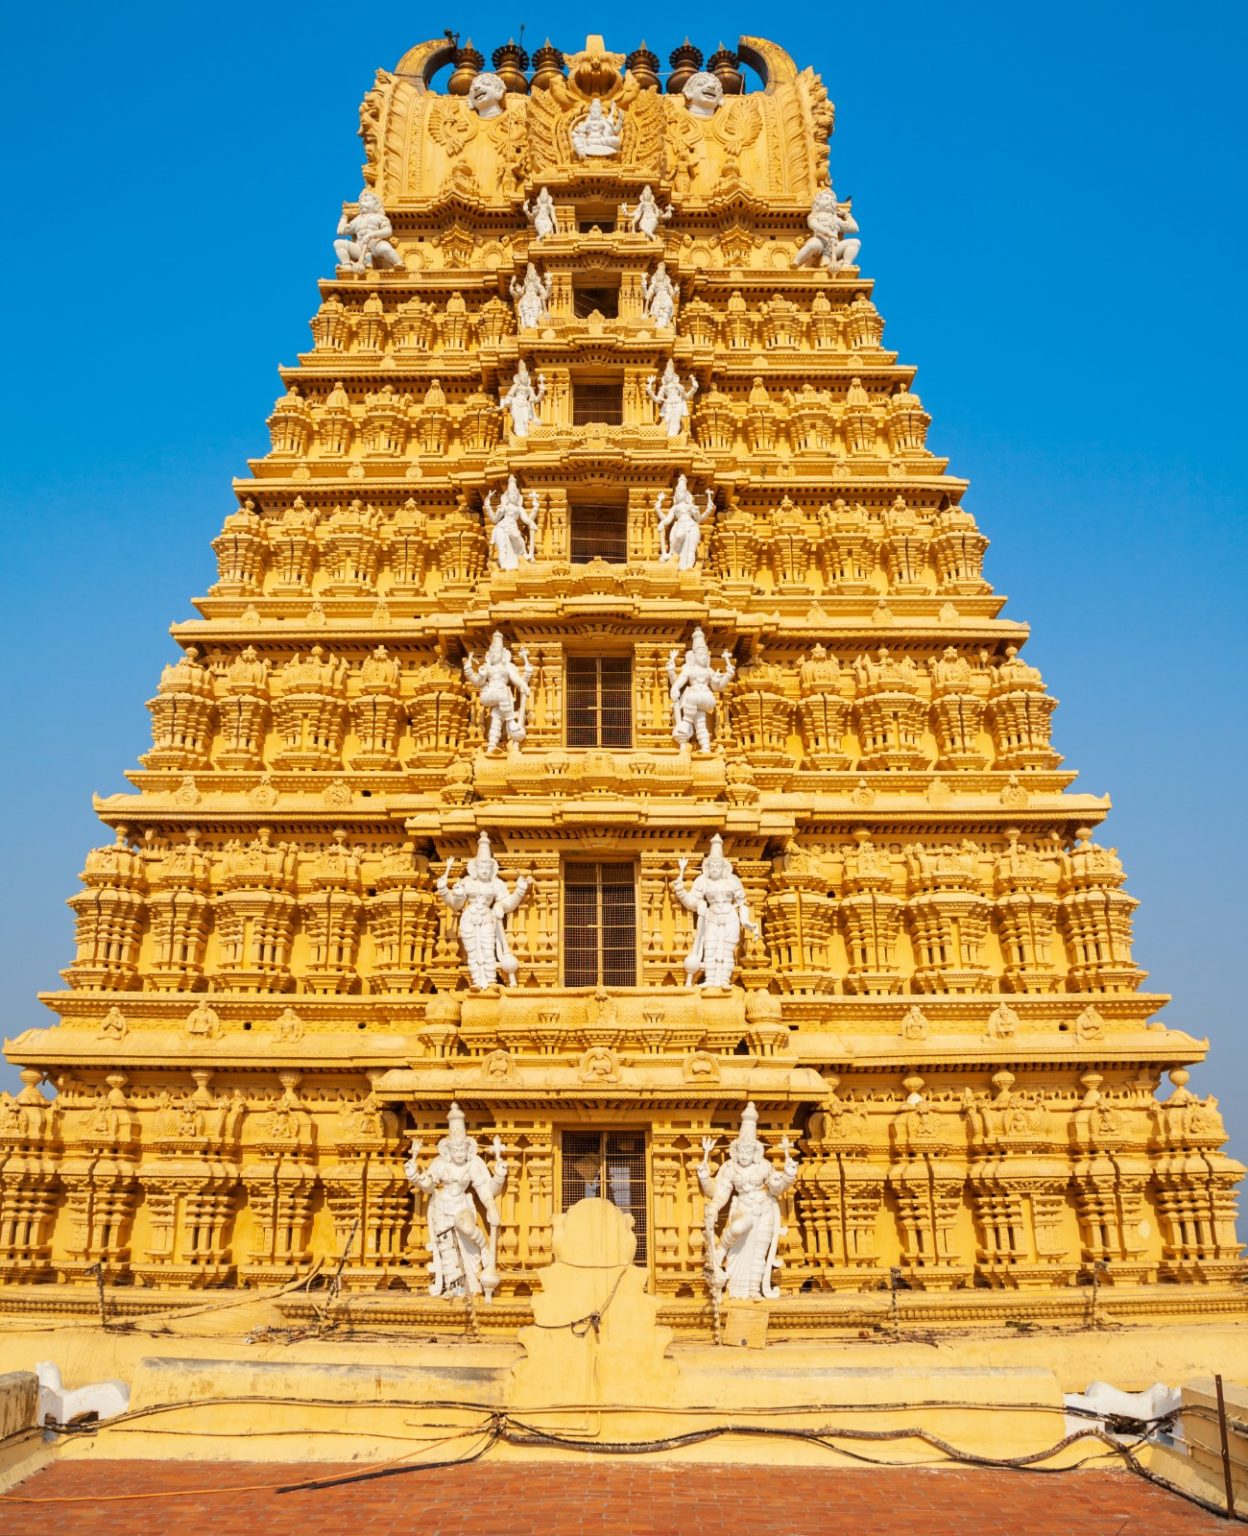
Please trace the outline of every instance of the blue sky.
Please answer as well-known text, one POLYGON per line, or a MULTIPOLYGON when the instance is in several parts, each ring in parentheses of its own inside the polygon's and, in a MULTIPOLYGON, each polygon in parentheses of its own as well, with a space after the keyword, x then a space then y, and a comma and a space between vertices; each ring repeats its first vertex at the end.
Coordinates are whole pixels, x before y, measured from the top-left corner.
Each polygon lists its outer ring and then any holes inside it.
MULTIPOLYGON (((1214 1044, 1193 1085, 1220 1094, 1240 1156, 1248 1156, 1248 1050, 1239 1003, 1247 796, 1242 646, 1246 534, 1239 365, 1245 354, 1242 80, 1244 9, 1227 4, 895 4, 866 7, 687 7, 670 29, 647 18, 644 36, 663 57, 688 33, 706 52, 744 32, 765 32, 822 73, 838 109, 832 156, 837 189, 852 196, 889 343, 919 368, 917 387, 934 420, 928 443, 972 482, 967 502, 992 540, 986 574, 1035 631, 1028 653, 1061 701, 1054 739, 1086 789, 1115 797, 1105 839, 1119 847, 1139 909, 1136 952, 1156 988, 1176 994, 1165 1018, 1214 1044)), ((173 648, 165 631, 213 577, 210 543, 232 501, 228 481, 268 445, 263 421, 279 388, 275 368, 304 348, 341 201, 359 189, 356 107, 377 66, 392 66, 409 45, 454 24, 487 52, 527 22, 526 42, 578 47, 590 24, 626 52, 644 30, 582 8, 435 10, 413 6, 131 4, 11 7, 5 25, 4 143, 11 148, 6 331, 3 624, 6 826, 0 1033, 12 1035, 47 1017, 33 997, 71 956, 68 910, 84 851, 100 838, 89 795, 116 790, 149 739, 145 702, 173 648)))

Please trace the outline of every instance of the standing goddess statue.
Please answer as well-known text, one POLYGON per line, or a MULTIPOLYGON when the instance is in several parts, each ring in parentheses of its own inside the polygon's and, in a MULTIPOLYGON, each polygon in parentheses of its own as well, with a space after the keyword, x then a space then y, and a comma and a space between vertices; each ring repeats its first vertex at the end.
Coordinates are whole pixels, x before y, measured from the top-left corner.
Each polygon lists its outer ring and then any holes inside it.
POLYGON ((716 699, 735 675, 735 664, 730 652, 724 651, 725 670, 717 672, 711 664, 709 650, 701 627, 695 629, 682 666, 676 667, 677 650, 670 651, 667 667, 674 721, 673 738, 681 746, 696 738, 701 751, 711 751, 709 723, 716 706, 716 699))
POLYGON ((497 1270, 497 1236, 501 1222, 496 1199, 506 1184, 508 1170, 499 1136, 493 1138, 494 1165, 492 1173, 478 1151, 476 1140, 466 1134, 464 1114, 453 1101, 447 1114, 449 1134, 439 1140, 436 1157, 422 1174, 417 1162, 423 1143, 413 1137, 404 1171, 409 1182, 428 1197, 427 1217, 432 1279, 430 1295, 481 1295, 489 1303, 500 1280, 497 1270), (473 1198, 474 1192, 483 1210, 488 1231, 483 1230, 473 1198))
POLYGON ((465 680, 477 690, 481 702, 488 712, 486 749, 490 751, 497 749, 505 732, 509 741, 519 745, 526 737, 525 716, 533 668, 526 647, 520 647, 519 653, 524 663, 523 672, 516 668, 501 633, 495 631, 479 669, 471 650, 462 663, 465 680))
POLYGON ((646 317, 659 327, 669 327, 674 324, 676 295, 676 288, 667 272, 665 261, 660 261, 653 274, 648 279, 643 272, 642 279, 643 310, 646 317))
POLYGON ((543 278, 533 263, 528 262, 523 280, 519 282, 513 277, 508 288, 515 303, 517 318, 521 328, 531 329, 537 327, 546 315, 554 280, 548 276, 543 278))
POLYGON ((436 883, 437 894, 451 910, 460 913, 459 936, 465 952, 473 988, 484 989, 498 985, 500 969, 506 976, 508 986, 515 986, 518 963, 507 942, 505 919, 522 901, 531 883, 529 877, 521 875, 510 893, 499 874, 499 865, 491 852, 488 834, 481 832, 477 855, 468 862, 465 875, 451 887, 448 882, 454 859, 448 858, 444 871, 436 883))
POLYGON ((687 387, 680 383, 673 360, 669 359, 661 379, 653 375, 647 379, 646 388, 650 398, 656 405, 660 418, 669 438, 678 436, 684 428, 685 422, 689 414, 689 403, 698 390, 697 379, 691 376, 687 387))
POLYGON ((686 476, 682 473, 679 477, 673 495, 672 506, 663 513, 664 492, 660 492, 656 500, 661 562, 666 562, 675 555, 679 570, 693 569, 697 561, 702 525, 715 511, 712 490, 706 489, 706 506, 700 510, 688 489, 686 476))
POLYGON ((701 971, 704 987, 730 987, 742 929, 757 938, 758 931, 752 920, 743 886, 723 852, 722 838, 718 834, 713 837, 710 852, 703 858, 701 870, 690 887, 686 888, 684 878, 689 860, 683 857, 678 860, 679 874, 671 883, 673 893, 684 908, 696 916, 694 943, 684 963, 687 986, 694 987, 696 975, 701 971))
POLYGON ((769 1163, 757 1135, 757 1112, 753 1103, 748 1103, 742 1114, 740 1132, 730 1145, 728 1158, 712 1178, 709 1159, 717 1138, 702 1138, 703 1158, 697 1169, 698 1183, 706 1203, 704 1216, 709 1279, 713 1292, 737 1300, 777 1299, 781 1293, 772 1280, 772 1271, 782 1265, 776 1250, 786 1229, 781 1225, 780 1199, 794 1183, 798 1169, 786 1135, 781 1144, 783 1167, 778 1170, 769 1163), (716 1223, 726 1205, 727 1215, 722 1236, 716 1237, 716 1223))
POLYGON ((657 236, 660 222, 672 219, 672 209, 670 205, 665 209, 660 207, 651 186, 647 185, 640 194, 638 204, 630 209, 629 204, 621 204, 620 213, 630 224, 633 233, 640 233, 649 239, 657 236))
POLYGON ((527 367, 523 360, 518 360, 516 372, 509 389, 501 396, 499 410, 510 412, 512 432, 518 438, 528 437, 530 425, 540 424, 539 407, 546 394, 545 374, 539 373, 537 387, 533 386, 527 367))
POLYGON ((533 224, 535 238, 545 238, 554 235, 557 231, 557 224, 554 200, 548 188, 542 186, 532 204, 527 200, 523 203, 523 211, 533 224))
POLYGON ((490 537, 501 570, 516 570, 522 562, 533 562, 537 523, 538 497, 536 492, 530 492, 530 506, 527 510, 515 476, 511 474, 497 507, 494 503, 494 491, 488 492, 484 502, 485 515, 492 526, 490 537))

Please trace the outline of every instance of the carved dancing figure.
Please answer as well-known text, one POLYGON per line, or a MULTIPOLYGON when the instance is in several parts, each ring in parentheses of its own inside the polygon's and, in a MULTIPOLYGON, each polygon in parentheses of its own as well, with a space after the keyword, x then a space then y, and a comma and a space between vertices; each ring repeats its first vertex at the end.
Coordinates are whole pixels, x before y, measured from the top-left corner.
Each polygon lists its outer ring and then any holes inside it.
POLYGON ((665 262, 660 261, 651 277, 642 276, 643 313, 658 327, 669 327, 674 324, 677 290, 666 270, 665 262))
POLYGON ((687 80, 682 89, 687 109, 691 116, 705 119, 713 117, 723 104, 724 92, 722 82, 713 74, 708 71, 697 71, 687 80))
POLYGON ((516 570, 522 562, 533 562, 537 527, 538 495, 530 491, 530 506, 527 511, 514 474, 509 476, 507 485, 496 508, 493 491, 488 492, 483 505, 485 514, 492 526, 490 537, 501 570, 516 570))
POLYGON ((796 255, 793 264, 797 268, 817 257, 817 263, 831 270, 837 270, 855 264, 862 241, 845 237, 857 234, 860 230, 850 211, 851 203, 839 204, 831 186, 816 192, 807 222, 812 234, 796 255))
POLYGON ((572 128, 570 137, 574 151, 580 158, 595 157, 608 157, 616 155, 622 146, 623 134, 623 119, 618 106, 612 102, 609 112, 604 111, 601 99, 594 96, 587 115, 572 128))
POLYGON ((545 374, 539 373, 536 390, 533 385, 526 364, 520 359, 509 389, 501 396, 499 409, 510 413, 513 436, 527 437, 531 425, 540 424, 539 407, 546 394, 545 374))
POLYGON ((405 264, 390 239, 393 229, 378 194, 365 188, 358 198, 358 212, 349 219, 345 211, 340 218, 334 248, 338 264, 356 273, 362 273, 372 267, 402 269, 405 264))
POLYGON ((697 379, 691 376, 688 386, 681 385, 675 369, 674 361, 669 359, 661 379, 652 374, 647 380, 646 387, 649 397, 656 405, 661 420, 670 438, 678 436, 684 428, 689 412, 689 403, 698 390, 697 379))
POLYGON ((507 976, 508 985, 515 986, 518 962, 508 946, 505 918, 520 905, 531 883, 528 876, 521 875, 510 893, 499 875, 499 865, 491 852, 488 834, 482 831, 479 838, 477 855, 467 863, 465 876, 449 887, 449 877, 455 861, 450 857, 436 884, 437 894, 451 910, 460 913, 459 936, 466 956, 473 988, 482 989, 498 985, 500 969, 507 976))
POLYGON ((718 834, 713 837, 710 852, 703 858, 701 870, 689 888, 684 887, 684 879, 689 860, 683 857, 678 860, 679 873, 671 883, 672 892, 683 907, 696 916, 694 943, 684 963, 687 986, 692 987, 700 971, 704 987, 730 987, 742 930, 757 938, 758 931, 752 920, 743 886, 723 852, 722 838, 718 834))
POLYGON ((493 1139, 493 1171, 479 1154, 476 1140, 465 1133, 465 1116, 454 1101, 447 1112, 449 1134, 439 1140, 435 1158, 422 1174, 417 1162, 424 1143, 413 1136, 404 1170, 410 1184, 428 1196, 427 1217, 432 1279, 430 1295, 481 1295, 489 1303, 500 1279, 497 1269, 497 1235, 501 1223, 497 1200, 506 1184, 508 1166, 502 1154, 502 1141, 497 1135, 493 1139), (473 1193, 483 1209, 487 1231, 482 1229, 473 1193))
POLYGON ((517 319, 521 328, 530 329, 536 328, 547 314, 553 281, 548 275, 544 280, 531 261, 527 264, 524 278, 520 283, 513 277, 509 286, 511 295, 515 303, 517 319))
POLYGON ((776 1250, 786 1230, 781 1224, 780 1199, 794 1183, 798 1169, 787 1136, 781 1141, 782 1169, 771 1166, 757 1137, 757 1112, 752 1102, 743 1110, 740 1131, 729 1147, 729 1157, 712 1177, 709 1160, 717 1138, 702 1137, 703 1158, 696 1171, 705 1206, 704 1219, 709 1281, 714 1293, 736 1300, 776 1299, 780 1294, 771 1273, 782 1265, 776 1250), (727 1215, 722 1235, 716 1236, 717 1219, 726 1206, 727 1215))
POLYGON ((483 121, 495 119, 503 114, 506 86, 501 76, 491 71, 482 71, 472 78, 466 97, 467 106, 483 121))
POLYGON ((527 199, 523 205, 523 211, 533 224, 535 238, 545 238, 554 235, 557 231, 557 221, 554 200, 547 187, 542 187, 531 204, 527 199))
POLYGON ((532 668, 526 647, 521 647, 519 653, 524 663, 523 672, 516 668, 501 633, 495 631, 479 669, 471 651, 462 663, 465 680, 477 690, 481 702, 488 712, 487 751, 497 750, 505 731, 509 741, 519 744, 526 738, 525 718, 532 668))
POLYGON ((638 204, 631 209, 627 203, 620 205, 621 215, 629 222, 633 233, 639 233, 648 238, 656 238, 660 223, 671 219, 673 210, 670 205, 665 209, 660 207, 651 187, 647 184, 640 195, 638 204))
POLYGON ((730 683, 736 671, 731 653, 725 650, 722 655, 726 665, 725 670, 717 672, 713 667, 703 631, 700 627, 695 629, 682 666, 676 667, 677 649, 670 652, 667 665, 674 724, 673 739, 682 746, 695 737, 701 751, 711 751, 709 723, 716 706, 716 698, 730 683))
POLYGON ((712 491, 707 488, 705 508, 699 510, 687 485, 687 477, 682 473, 678 478, 670 508, 664 514, 663 509, 664 492, 660 492, 656 500, 661 563, 675 556, 679 570, 692 570, 697 563, 701 526, 715 511, 712 491))

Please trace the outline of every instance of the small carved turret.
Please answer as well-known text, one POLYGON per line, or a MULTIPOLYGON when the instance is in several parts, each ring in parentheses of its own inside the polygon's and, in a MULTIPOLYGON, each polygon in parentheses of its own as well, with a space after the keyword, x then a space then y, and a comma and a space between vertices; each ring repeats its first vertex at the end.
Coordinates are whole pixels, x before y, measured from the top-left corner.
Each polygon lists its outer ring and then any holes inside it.
POLYGON ((986 991, 991 979, 983 954, 992 909, 981 887, 977 846, 965 841, 959 848, 909 845, 905 851, 910 893, 908 912, 912 929, 916 964, 913 985, 916 992, 961 993, 986 991))
POLYGON ((909 655, 895 660, 886 647, 881 647, 874 659, 862 654, 853 665, 857 680, 856 707, 862 751, 860 766, 866 769, 916 769, 927 765, 928 755, 924 740, 928 706, 922 696, 920 674, 909 655))
POLYGON ((249 498, 242 507, 226 516, 221 534, 212 543, 218 564, 218 580, 211 589, 214 595, 231 596, 258 593, 261 589, 268 547, 266 525, 257 512, 255 502, 249 498))
POLYGON ((199 651, 192 645, 178 660, 163 669, 157 696, 146 703, 152 716, 153 748, 141 759, 148 768, 200 769, 209 766, 213 726, 214 692, 212 674, 199 661, 199 651))
POLYGON ((1068 983, 1073 990, 1109 993, 1136 991, 1145 973, 1133 963, 1131 949, 1132 914, 1138 902, 1121 889, 1126 877, 1115 849, 1105 849, 1092 842, 1090 829, 1079 829, 1077 845, 1062 858, 1062 915, 1071 961, 1068 983))
POLYGON ((145 906, 146 876, 143 855, 128 845, 125 826, 118 826, 115 843, 90 851, 80 876, 85 889, 67 901, 75 915, 76 959, 62 974, 73 988, 92 990, 130 990, 137 985, 139 951, 145 906))
POLYGON ((203 973, 207 938, 211 921, 211 862, 198 845, 198 835, 192 828, 183 842, 170 847, 161 860, 153 864, 149 873, 151 890, 148 900, 153 957, 145 972, 153 984, 166 991, 191 991, 203 973))
POLYGON ((291 383, 286 394, 276 402, 273 413, 268 420, 274 456, 300 457, 306 454, 311 441, 313 426, 313 417, 311 409, 296 384, 291 383))
POLYGON ((395 769, 398 765, 398 740, 403 725, 404 713, 400 693, 400 662, 379 645, 362 664, 359 675, 359 691, 351 704, 352 727, 359 747, 350 759, 352 767, 361 770, 395 769))
POLYGON ((270 662, 249 645, 227 669, 221 682, 218 701, 218 714, 221 736, 220 766, 225 769, 248 769, 262 766, 266 718, 268 711, 270 662))

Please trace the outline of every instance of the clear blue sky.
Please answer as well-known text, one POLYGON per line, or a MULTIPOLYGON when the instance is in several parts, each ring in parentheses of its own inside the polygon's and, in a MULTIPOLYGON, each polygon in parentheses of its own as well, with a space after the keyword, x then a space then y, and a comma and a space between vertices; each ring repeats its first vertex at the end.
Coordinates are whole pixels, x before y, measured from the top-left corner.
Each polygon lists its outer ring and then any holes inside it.
MULTIPOLYGON (((1244 476, 1239 365, 1245 355, 1242 5, 894 3, 852 7, 724 5, 645 15, 644 35, 663 57, 687 32, 707 52, 744 31, 768 34, 822 73, 838 109, 832 161, 839 191, 852 195, 890 344, 919 368, 918 387, 935 420, 928 442, 972 482, 967 502, 992 540, 986 574, 1035 631, 1028 651, 1061 701, 1054 738, 1087 789, 1115 796, 1106 838, 1120 848, 1139 909, 1136 952, 1156 987, 1176 995, 1165 1017, 1215 1045, 1193 1085, 1220 1093, 1240 1155, 1248 1155, 1248 1043, 1238 1002, 1245 953, 1244 476)), ((0 1032, 10 1036, 48 1017, 33 998, 71 957, 69 897, 85 850, 100 838, 88 797, 116 790, 150 738, 144 704, 173 648, 165 630, 214 577, 210 543, 232 501, 228 480, 268 446, 263 421, 279 388, 275 368, 304 348, 341 201, 360 188, 356 105, 378 66, 392 66, 408 46, 453 24, 488 52, 527 21, 526 41, 577 47, 590 25, 626 52, 644 28, 586 8, 437 10, 397 4, 129 4, 13 5, 5 22, 4 142, 13 154, 7 242, 3 640, 6 820, 0 1032)))

